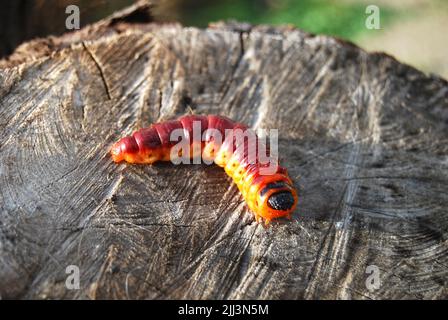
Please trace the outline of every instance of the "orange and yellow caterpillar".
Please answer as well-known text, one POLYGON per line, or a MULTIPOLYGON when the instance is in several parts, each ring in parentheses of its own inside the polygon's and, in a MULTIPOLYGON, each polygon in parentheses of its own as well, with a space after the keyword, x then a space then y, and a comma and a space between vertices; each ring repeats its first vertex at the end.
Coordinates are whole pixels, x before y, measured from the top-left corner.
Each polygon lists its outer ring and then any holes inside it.
MULTIPOLYGON (((111 153, 113 161, 118 162, 125 161, 129 163, 144 164, 151 164, 157 161, 169 161, 181 157, 193 158, 198 156, 198 151, 204 159, 211 160, 224 169, 237 185, 247 204, 259 223, 263 218, 267 225, 272 219, 282 217, 290 217, 297 204, 297 193, 291 180, 288 176, 286 169, 276 163, 273 171, 269 174, 263 174, 264 165, 259 161, 249 161, 249 146, 245 145, 241 148, 226 140, 222 143, 217 141, 209 132, 218 131, 224 138, 226 131, 239 129, 243 132, 248 129, 245 125, 233 121, 225 117, 216 115, 187 115, 174 120, 154 124, 147 128, 140 129, 131 135, 121 139, 112 146, 111 153), (184 155, 178 151, 173 153, 173 149, 178 142, 170 139, 172 131, 176 129, 181 129, 189 144, 190 155, 184 155), (193 133, 193 123, 199 124, 201 133, 197 139, 193 133)), ((259 147, 260 142, 256 138, 255 143, 259 147)), ((246 144, 248 140, 244 140, 246 144)))

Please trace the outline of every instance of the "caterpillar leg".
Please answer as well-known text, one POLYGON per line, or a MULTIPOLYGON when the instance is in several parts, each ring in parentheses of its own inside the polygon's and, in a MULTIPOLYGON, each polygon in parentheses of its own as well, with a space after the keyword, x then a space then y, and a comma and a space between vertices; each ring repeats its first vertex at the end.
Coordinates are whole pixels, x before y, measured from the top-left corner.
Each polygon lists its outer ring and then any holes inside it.
POLYGON ((269 227, 271 220, 272 219, 266 218, 265 217, 264 223, 265 227, 269 227))
POLYGON ((261 216, 255 213, 254 212, 254 216, 257 223, 260 223, 262 220, 261 216))

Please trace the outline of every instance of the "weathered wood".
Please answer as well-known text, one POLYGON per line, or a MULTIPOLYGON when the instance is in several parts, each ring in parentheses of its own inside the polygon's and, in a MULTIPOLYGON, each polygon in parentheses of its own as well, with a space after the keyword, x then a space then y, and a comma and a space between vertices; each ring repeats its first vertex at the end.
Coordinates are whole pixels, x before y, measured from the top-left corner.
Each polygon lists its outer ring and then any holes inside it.
POLYGON ((353 45, 328 37, 310 35, 295 29, 217 23, 206 30, 128 20, 131 10, 70 35, 28 43, 34 57, 23 51, 4 63, 0 78, 0 295, 5 298, 233 298, 277 299, 316 298, 447 298, 448 172, 448 86, 445 80, 424 74, 381 53, 366 53, 353 45), (120 137, 150 123, 186 113, 189 105, 197 113, 219 113, 256 127, 280 129, 280 151, 299 192, 299 206, 292 221, 277 221, 268 229, 254 222, 235 186, 219 167, 159 164, 152 166, 115 165, 107 153, 111 144, 120 137), (65 286, 67 265, 80 266, 80 290, 68 290, 65 286), (375 264, 380 270, 381 287, 371 292, 366 286, 366 267, 375 264))

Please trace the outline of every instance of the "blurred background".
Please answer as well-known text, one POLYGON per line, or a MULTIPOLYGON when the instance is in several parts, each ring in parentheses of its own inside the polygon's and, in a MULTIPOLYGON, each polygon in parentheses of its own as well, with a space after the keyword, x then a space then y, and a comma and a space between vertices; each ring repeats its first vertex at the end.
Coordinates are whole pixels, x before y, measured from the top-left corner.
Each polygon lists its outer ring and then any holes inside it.
MULTIPOLYGON (((423 71, 436 74, 448 79, 448 0, 230 0, 153 0, 157 6, 153 14, 158 21, 177 21, 187 26, 205 27, 211 22, 231 19, 255 24, 292 25, 309 32, 335 36, 349 40, 369 51, 384 51, 394 56, 399 60, 414 66, 423 71), (376 5, 380 10, 380 29, 368 29, 365 24, 368 15, 366 9, 368 5, 376 5)), ((18 44, 28 39, 45 36, 50 34, 57 35, 65 32, 66 6, 74 4, 80 8, 81 26, 94 22, 133 3, 133 0, 8 0, 2 1, 0 15, 0 58, 9 55, 18 44)))

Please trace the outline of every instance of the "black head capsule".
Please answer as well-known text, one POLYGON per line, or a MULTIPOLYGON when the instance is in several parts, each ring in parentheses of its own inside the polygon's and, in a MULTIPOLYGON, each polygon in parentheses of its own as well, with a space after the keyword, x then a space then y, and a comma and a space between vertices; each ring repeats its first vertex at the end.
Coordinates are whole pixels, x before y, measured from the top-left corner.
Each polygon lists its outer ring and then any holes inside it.
POLYGON ((277 210, 281 210, 285 211, 291 209, 294 204, 294 198, 291 192, 287 191, 280 191, 280 192, 272 194, 268 199, 268 204, 272 209, 277 210))
MULTIPOLYGON (((290 209, 294 204, 294 197, 290 191, 281 191, 272 194, 268 199, 268 204, 272 209, 277 210, 281 210, 285 211, 290 209)), ((276 181, 278 182, 273 182, 266 185, 260 192, 260 196, 262 196, 270 190, 274 189, 278 189, 286 187, 286 182, 282 181, 276 181)))

